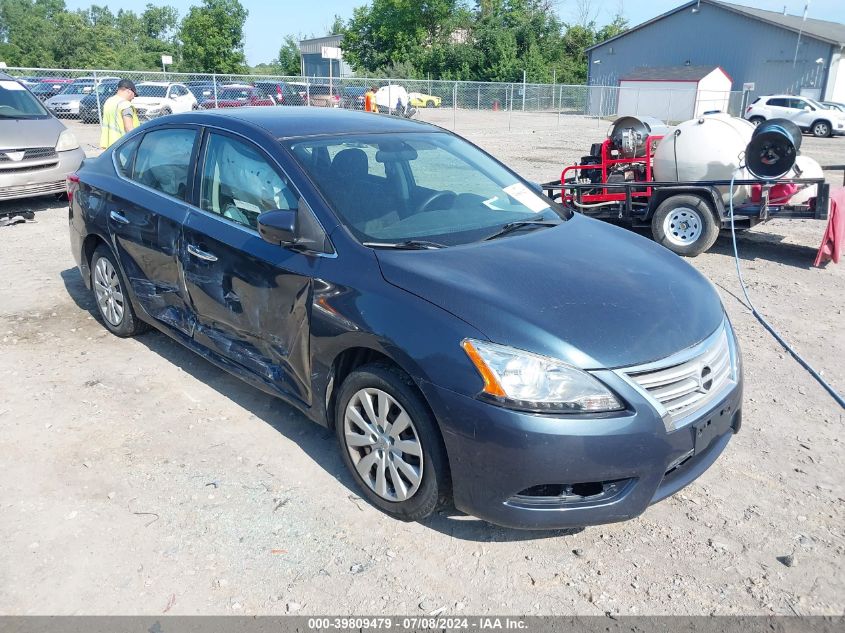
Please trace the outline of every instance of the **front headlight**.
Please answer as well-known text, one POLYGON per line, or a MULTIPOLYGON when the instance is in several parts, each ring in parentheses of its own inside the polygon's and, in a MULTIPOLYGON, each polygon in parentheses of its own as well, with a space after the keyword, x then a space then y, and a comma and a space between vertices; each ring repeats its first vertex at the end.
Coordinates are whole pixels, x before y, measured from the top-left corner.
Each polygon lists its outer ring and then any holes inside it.
POLYGON ((607 387, 586 372, 551 358, 534 354, 502 345, 465 338, 461 345, 485 382, 482 393, 486 398, 504 406, 525 410, 572 413, 617 411, 625 408, 607 387))
POLYGON ((70 130, 66 129, 61 132, 56 145, 56 151, 59 152, 73 150, 79 148, 79 144, 74 134, 70 130))

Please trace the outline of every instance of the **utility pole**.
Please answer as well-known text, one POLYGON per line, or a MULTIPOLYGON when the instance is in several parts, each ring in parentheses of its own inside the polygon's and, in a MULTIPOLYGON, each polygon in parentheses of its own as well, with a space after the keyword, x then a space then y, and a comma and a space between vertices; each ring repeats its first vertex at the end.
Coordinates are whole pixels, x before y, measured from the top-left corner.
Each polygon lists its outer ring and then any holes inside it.
POLYGON ((526 92, 526 72, 524 68, 523 70, 522 95, 522 111, 524 112, 525 108, 526 92))

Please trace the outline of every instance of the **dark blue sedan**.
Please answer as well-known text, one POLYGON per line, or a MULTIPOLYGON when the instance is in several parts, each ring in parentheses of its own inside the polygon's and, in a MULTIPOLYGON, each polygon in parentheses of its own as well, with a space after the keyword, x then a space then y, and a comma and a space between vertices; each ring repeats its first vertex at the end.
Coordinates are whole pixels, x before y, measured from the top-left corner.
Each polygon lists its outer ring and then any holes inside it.
POLYGON ((315 422, 335 429, 343 460, 371 503, 396 518, 419 521, 451 497, 457 508, 502 525, 524 528, 558 528, 627 520, 699 477, 717 458, 741 423, 741 366, 736 339, 713 286, 670 251, 629 232, 570 212, 537 192, 536 188, 474 145, 434 126, 392 117, 315 108, 253 108, 167 116, 139 127, 69 178, 71 246, 85 282, 92 288, 103 324, 117 336, 134 336, 153 326, 229 372, 296 407, 315 422))

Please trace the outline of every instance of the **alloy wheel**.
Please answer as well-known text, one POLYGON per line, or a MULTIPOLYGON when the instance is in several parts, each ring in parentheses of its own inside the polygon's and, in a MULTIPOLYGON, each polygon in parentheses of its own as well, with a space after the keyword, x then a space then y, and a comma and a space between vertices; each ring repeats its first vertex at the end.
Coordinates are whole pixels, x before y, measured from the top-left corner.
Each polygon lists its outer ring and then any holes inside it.
POLYGON ((673 244, 680 246, 685 246, 694 243, 701 236, 703 228, 703 223, 700 216, 695 210, 684 207, 680 207, 670 212, 664 220, 663 225, 663 230, 667 240, 673 244))
POLYGON ((387 392, 374 388, 365 388, 356 392, 349 401, 344 412, 343 435, 345 445, 355 469, 364 483, 381 498, 394 502, 406 501, 416 493, 422 481, 423 469, 423 450, 415 425, 407 411, 387 392))
POLYGON ((828 136, 830 130, 828 124, 821 122, 815 124, 813 131, 814 135, 818 137, 824 137, 828 136))
POLYGON ((117 271, 106 257, 100 257, 97 261, 94 272, 94 289, 97 302, 101 315, 112 325, 116 327, 120 325, 123 320, 125 309, 125 301, 117 271))

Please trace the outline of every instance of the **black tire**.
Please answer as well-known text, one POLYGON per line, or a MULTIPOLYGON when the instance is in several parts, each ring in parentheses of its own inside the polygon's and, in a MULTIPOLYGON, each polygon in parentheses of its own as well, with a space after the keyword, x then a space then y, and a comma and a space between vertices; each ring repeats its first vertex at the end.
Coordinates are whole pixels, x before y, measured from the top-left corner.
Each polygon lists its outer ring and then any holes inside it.
POLYGON ((694 257, 709 249, 715 242, 719 235, 720 225, 712 204, 700 196, 688 194, 678 194, 668 198, 660 204, 652 218, 652 233, 655 241, 677 254, 688 257, 694 257), (689 241, 685 238, 695 236, 689 241))
MULTIPOLYGON (((341 385, 336 401, 335 420, 335 430, 344 463, 355 480, 364 497, 373 505, 392 517, 405 521, 419 521, 430 515, 439 507, 448 502, 451 492, 451 484, 445 449, 438 426, 429 409, 410 377, 399 369, 390 365, 378 363, 363 366, 350 374, 341 385), (375 389, 385 392, 403 408, 410 418, 421 452, 422 474, 418 488, 404 501, 392 501, 382 497, 365 482, 353 463, 345 435, 345 412, 352 398, 363 389, 375 389)), ((365 451, 369 449, 353 447, 352 451, 365 451)), ((393 457, 386 451, 392 463, 393 457)))
POLYGON ((167 116, 173 113, 171 111, 169 108, 163 108, 161 111, 160 116, 167 116))
POLYGON ((127 286, 124 276, 111 250, 104 245, 100 245, 94 252, 90 263, 92 292, 100 319, 110 332, 122 338, 132 337, 147 331, 150 326, 138 319, 130 298, 126 290, 127 286), (122 314, 120 319, 115 320, 102 305, 97 292, 98 278, 97 274, 98 268, 98 263, 101 259, 106 260, 116 274, 114 281, 117 285, 115 287, 122 297, 122 314))
POLYGON ((832 133, 832 128, 829 122, 821 120, 813 123, 810 129, 812 133, 815 137, 823 138, 830 137, 832 133))
POLYGON ((764 122, 765 122, 765 118, 764 118, 760 116, 754 116, 749 119, 749 120, 752 124, 756 126, 764 122))
POLYGON ((424 107, 429 108, 435 107, 435 101, 431 100, 427 100, 424 107))

